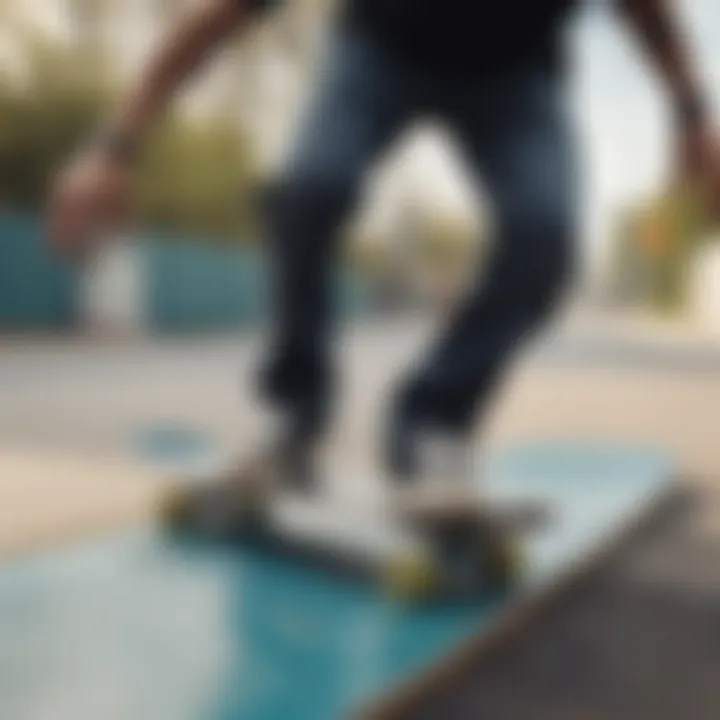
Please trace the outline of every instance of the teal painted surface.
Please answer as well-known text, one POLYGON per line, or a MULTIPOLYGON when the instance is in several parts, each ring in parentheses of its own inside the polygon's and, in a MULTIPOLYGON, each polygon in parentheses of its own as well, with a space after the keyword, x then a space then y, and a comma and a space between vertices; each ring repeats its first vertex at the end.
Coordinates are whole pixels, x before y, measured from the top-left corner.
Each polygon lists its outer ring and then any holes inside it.
POLYGON ((20 330, 29 329, 61 329, 73 326, 77 315, 77 282, 75 273, 69 264, 58 259, 47 248, 42 220, 18 214, 0 213, 0 329, 20 330))
MULTIPOLYGON (((469 635, 486 630, 502 606, 499 598, 483 598, 471 606, 402 611, 369 588, 246 550, 222 550, 175 544, 148 528, 124 537, 0 568, 0 696, 6 717, 30 718, 47 716, 124 720, 329 720, 436 662, 440 656, 469 635)), ((555 443, 525 447, 491 458, 486 479, 490 493, 507 497, 530 496, 549 501, 556 511, 556 524, 527 545, 532 568, 515 594, 530 593, 553 581, 647 507, 668 484, 673 464, 661 453, 630 447, 555 443)))
MULTIPOLYGON (((145 312, 148 328, 158 332, 184 332, 237 329, 256 323, 265 313, 267 305, 267 285, 262 252, 254 248, 221 247, 214 244, 178 239, 148 241, 141 249, 141 269, 147 301, 145 312)), ((37 218, 10 213, 0 213, 0 329, 20 330, 35 329, 63 329, 71 327, 79 320, 79 272, 68 263, 54 256, 47 247, 43 222, 37 218)), ((361 281, 349 272, 339 274, 339 303, 345 313, 355 314, 370 306, 370 299, 361 281)))
POLYGON ((147 316, 151 327, 158 331, 182 331, 222 329, 241 327, 255 321, 262 315, 265 304, 265 286, 263 266, 256 252, 239 248, 226 248, 189 242, 153 241, 145 249, 145 272, 148 302, 147 316))
MULTIPOLYGON (((261 248, 225 248, 214 245, 179 241, 155 241, 148 244, 145 251, 145 275, 148 286, 148 315, 150 327, 158 331, 183 331, 239 328, 256 322, 266 314, 268 305, 267 265, 261 248)), ((369 293, 360 279, 349 272, 338 272, 337 287, 338 306, 344 315, 353 315, 361 313, 370 306, 369 293)))

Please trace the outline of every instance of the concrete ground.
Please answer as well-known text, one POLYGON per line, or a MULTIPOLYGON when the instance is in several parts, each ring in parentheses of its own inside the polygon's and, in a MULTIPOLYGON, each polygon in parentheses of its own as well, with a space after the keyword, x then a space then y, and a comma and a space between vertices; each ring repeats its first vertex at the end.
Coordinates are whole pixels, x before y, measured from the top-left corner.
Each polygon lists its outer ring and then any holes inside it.
POLYGON ((696 720, 716 720, 720 707, 720 494, 706 490, 684 493, 610 562, 514 640, 482 660, 473 663, 445 689, 403 716, 404 720, 696 720))
MULTIPOLYGON (((574 313, 518 363, 495 409, 484 440, 490 447, 525 439, 578 437, 644 442, 671 449, 678 455, 691 501, 667 516, 541 624, 485 666, 475 668, 417 718, 693 718, 718 717, 720 677, 720 602, 720 501, 720 446, 717 421, 720 404, 720 343, 690 331, 586 313, 574 313)), ((0 503, 5 519, 0 536, 0 555, 17 554, 137 520, 146 515, 162 473, 138 462, 137 449, 145 430, 160 425, 188 426, 208 434, 221 446, 250 445, 260 426, 249 382, 258 355, 255 336, 102 343, 73 340, 7 340, 0 348, 0 503)), ((348 332, 343 348, 346 388, 330 449, 347 465, 372 469, 373 446, 393 378, 411 361, 431 329, 424 322, 404 320, 362 323, 348 332)))

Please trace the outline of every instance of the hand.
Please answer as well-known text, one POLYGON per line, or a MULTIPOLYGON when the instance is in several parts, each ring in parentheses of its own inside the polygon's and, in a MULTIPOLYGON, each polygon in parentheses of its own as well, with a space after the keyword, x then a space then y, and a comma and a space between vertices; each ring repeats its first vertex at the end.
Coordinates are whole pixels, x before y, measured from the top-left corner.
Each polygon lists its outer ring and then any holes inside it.
POLYGON ((704 203, 713 220, 720 220, 720 137, 710 125, 705 123, 700 123, 681 130, 679 138, 679 154, 680 170, 684 180, 688 180, 700 191, 704 203))
POLYGON ((60 174, 53 189, 49 211, 50 241, 58 252, 72 256, 85 255, 93 246, 121 228, 130 214, 133 179, 133 173, 130 165, 119 160, 100 147, 80 155, 60 174))

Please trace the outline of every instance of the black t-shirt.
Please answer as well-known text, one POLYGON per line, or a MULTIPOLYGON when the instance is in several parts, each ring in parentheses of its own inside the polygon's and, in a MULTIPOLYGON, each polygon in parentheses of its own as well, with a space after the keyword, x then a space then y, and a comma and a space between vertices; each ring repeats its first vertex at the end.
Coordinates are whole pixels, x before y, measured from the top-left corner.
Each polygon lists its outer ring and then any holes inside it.
POLYGON ((552 60, 557 59, 562 24, 577 0, 347 0, 342 15, 345 25, 366 31, 407 56, 434 67, 445 67, 472 72, 498 70, 535 55, 552 60))

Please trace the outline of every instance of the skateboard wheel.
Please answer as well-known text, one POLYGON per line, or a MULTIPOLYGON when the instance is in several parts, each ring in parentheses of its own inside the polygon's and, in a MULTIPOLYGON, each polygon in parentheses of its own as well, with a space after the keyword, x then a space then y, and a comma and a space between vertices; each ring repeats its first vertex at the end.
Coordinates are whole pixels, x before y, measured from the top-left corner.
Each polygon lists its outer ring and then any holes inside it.
POLYGON ((521 546, 518 542, 505 542, 498 545, 488 557, 487 570, 487 576, 491 585, 498 587, 505 587, 511 584, 521 573, 525 564, 525 560, 521 546))
POLYGON ((386 569, 384 582, 386 590, 392 599, 405 603, 419 602, 432 596, 438 591, 439 581, 436 565, 430 557, 420 555, 400 556, 391 561, 386 569))

